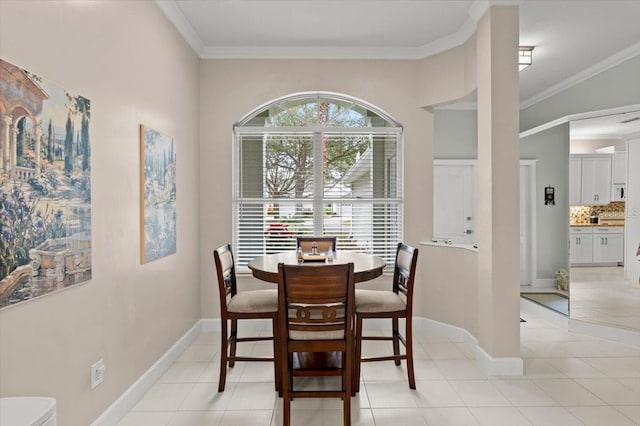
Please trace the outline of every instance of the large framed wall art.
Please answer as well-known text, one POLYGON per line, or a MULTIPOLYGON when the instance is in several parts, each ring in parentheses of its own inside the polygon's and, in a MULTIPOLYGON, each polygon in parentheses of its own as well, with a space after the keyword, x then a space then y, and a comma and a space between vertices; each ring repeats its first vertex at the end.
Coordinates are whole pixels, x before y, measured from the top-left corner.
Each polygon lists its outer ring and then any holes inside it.
POLYGON ((141 213, 140 217, 141 239, 141 263, 145 263, 176 253, 176 162, 175 143, 172 138, 162 135, 157 131, 140 124, 141 192, 141 213))
POLYGON ((90 101, 14 64, 0 59, 0 308, 12 305, 89 280, 92 274, 91 249, 91 219, 90 138, 89 126, 91 117, 90 101))

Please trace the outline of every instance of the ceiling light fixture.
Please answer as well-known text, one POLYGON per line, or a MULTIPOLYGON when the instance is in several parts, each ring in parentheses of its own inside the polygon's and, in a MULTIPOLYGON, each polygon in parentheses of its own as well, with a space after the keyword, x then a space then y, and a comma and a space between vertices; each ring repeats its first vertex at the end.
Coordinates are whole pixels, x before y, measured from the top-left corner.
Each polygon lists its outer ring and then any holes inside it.
POLYGON ((521 71, 532 64, 532 52, 534 48, 533 46, 519 46, 519 71, 521 71))

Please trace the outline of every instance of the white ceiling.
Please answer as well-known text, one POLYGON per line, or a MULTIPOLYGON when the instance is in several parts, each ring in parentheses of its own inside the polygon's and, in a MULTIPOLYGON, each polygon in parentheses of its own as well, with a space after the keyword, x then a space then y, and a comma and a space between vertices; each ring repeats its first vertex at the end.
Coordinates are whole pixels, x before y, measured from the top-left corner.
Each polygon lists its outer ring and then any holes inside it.
POLYGON ((640 53, 640 0, 155 0, 159 6, 187 41, 202 58, 358 58, 413 59, 427 57, 463 43, 475 30, 477 20, 491 4, 518 4, 520 8, 520 45, 534 45, 533 65, 520 73, 520 92, 521 108, 526 107, 640 53))
POLYGON ((613 139, 640 133, 640 109, 635 109, 628 112, 616 114, 605 115, 597 117, 574 120, 570 121, 570 133, 572 139, 613 139))

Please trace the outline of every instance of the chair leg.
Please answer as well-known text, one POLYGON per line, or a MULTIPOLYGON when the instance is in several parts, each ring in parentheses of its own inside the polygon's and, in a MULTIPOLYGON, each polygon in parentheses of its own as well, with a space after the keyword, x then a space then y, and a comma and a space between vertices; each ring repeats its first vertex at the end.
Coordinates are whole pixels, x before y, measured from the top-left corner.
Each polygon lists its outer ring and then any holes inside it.
POLYGON ((289 370, 292 368, 292 364, 290 363, 291 355, 287 353, 283 350, 280 355, 281 361, 281 389, 283 400, 283 426, 290 426, 291 420, 290 418, 291 414, 291 400, 289 392, 292 390, 292 375, 289 370))
POLYGON ((345 396, 343 403, 343 412, 344 410, 343 418, 343 422, 344 426, 350 426, 351 424, 351 401, 350 390, 348 396, 345 396))
POLYGON ((226 378, 227 362, 228 338, 227 331, 227 320, 223 318, 221 322, 221 336, 220 359, 220 363, 219 382, 218 391, 220 392, 224 391, 225 387, 226 378))
POLYGON ((278 324, 277 317, 273 317, 272 320, 273 349, 274 369, 274 374, 275 390, 279 392, 280 395, 282 395, 281 385, 280 366, 280 348, 278 334, 278 324))
POLYGON ((237 319, 231 319, 231 330, 230 345, 229 358, 232 358, 229 362, 229 368, 233 368, 235 364, 236 351, 237 335, 237 319))
MULTIPOLYGON (((393 352, 395 357, 397 357, 400 355, 399 328, 399 322, 397 316, 392 319, 392 328, 393 348, 393 352)), ((395 365, 398 366, 401 364, 399 357, 394 360, 395 365)))
POLYGON ((283 426, 290 426, 291 422, 291 401, 289 397, 288 393, 285 389, 285 394, 283 398, 283 426))
POLYGON ((356 315, 356 330, 355 341, 354 360, 352 376, 353 377, 352 384, 351 395, 355 395, 355 393, 359 392, 360 377, 361 371, 361 360, 362 338, 363 319, 360 315, 356 315))
MULTIPOLYGON (((354 361, 353 358, 347 357, 345 352, 343 359, 345 361, 343 364, 343 375, 344 399, 343 403, 344 417, 343 424, 346 426, 351 426, 351 401, 352 389, 353 365, 354 361)), ((351 348, 347 348, 348 352, 351 348)))
POLYGON ((405 336, 407 359, 407 370, 409 385, 410 389, 416 389, 416 386, 414 372, 413 346, 412 341, 412 318, 406 318, 405 336))

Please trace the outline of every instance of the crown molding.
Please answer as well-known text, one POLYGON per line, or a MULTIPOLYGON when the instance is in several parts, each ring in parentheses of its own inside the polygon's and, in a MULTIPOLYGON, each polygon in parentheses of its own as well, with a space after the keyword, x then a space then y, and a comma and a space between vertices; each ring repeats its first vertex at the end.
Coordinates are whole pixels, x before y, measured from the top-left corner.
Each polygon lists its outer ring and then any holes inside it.
POLYGON ((555 85, 520 103, 520 109, 525 109, 548 98, 584 81, 594 76, 618 65, 640 54, 640 42, 639 42, 582 71, 567 79, 555 85))
POLYGON ((175 0, 155 0, 155 2, 165 15, 195 52, 198 56, 202 57, 201 53, 205 47, 203 41, 181 11, 175 2, 175 0))
MULTIPOLYGON (((256 46, 236 47, 224 46, 220 47, 206 46, 202 40, 178 7, 175 0, 154 0, 155 2, 186 41, 201 59, 368 59, 413 60, 429 57, 461 45, 473 35, 477 28, 477 22, 491 6, 521 6, 524 0, 475 0, 468 9, 469 17, 456 32, 427 44, 416 47, 357 47, 353 46, 291 47, 262 47, 256 46)), ((640 42, 598 63, 520 103, 520 109, 525 109, 640 54, 640 42)), ((471 109, 468 105, 461 109, 471 109)))
POLYGON ((249 46, 206 46, 195 30, 182 13, 175 0, 154 0, 158 6, 201 59, 390 59, 401 60, 422 59, 445 51, 461 45, 465 42, 474 34, 478 21, 492 5, 514 5, 521 4, 523 0, 475 0, 469 8, 468 13, 469 17, 456 32, 427 44, 416 47, 369 47, 347 46, 294 47, 282 46, 271 47, 249 46))
POLYGON ((602 110, 573 114, 562 117, 540 125, 519 133, 519 138, 523 138, 540 132, 571 121, 583 119, 587 119, 601 117, 611 115, 626 113, 632 111, 640 110, 640 104, 632 105, 602 110))
POLYGON ((295 46, 297 47, 281 46, 265 47, 261 46, 221 47, 205 46, 199 54, 202 59, 378 59, 401 60, 414 60, 423 58, 415 48, 391 47, 348 47, 327 46, 307 47, 295 46))

